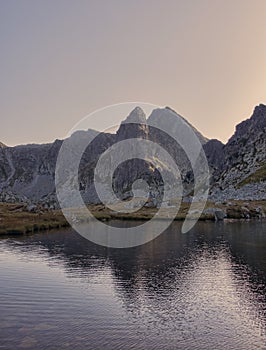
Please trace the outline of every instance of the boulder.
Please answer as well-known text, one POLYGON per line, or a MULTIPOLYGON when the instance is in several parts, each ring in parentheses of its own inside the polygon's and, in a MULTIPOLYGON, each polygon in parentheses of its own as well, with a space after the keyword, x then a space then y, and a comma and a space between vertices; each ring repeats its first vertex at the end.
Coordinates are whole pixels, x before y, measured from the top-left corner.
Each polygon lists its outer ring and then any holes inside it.
POLYGON ((212 215, 214 219, 218 221, 223 220, 226 216, 225 212, 221 209, 219 208, 212 207, 205 209, 203 212, 203 214, 208 215, 212 215))
POLYGON ((34 204, 29 204, 26 208, 27 211, 33 213, 39 212, 38 211, 38 207, 34 204))

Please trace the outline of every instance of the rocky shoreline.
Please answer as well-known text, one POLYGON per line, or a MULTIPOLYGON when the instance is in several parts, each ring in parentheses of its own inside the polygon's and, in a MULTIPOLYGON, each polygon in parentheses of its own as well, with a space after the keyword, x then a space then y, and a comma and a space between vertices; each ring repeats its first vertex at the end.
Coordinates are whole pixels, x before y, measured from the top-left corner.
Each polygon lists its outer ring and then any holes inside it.
MULTIPOLYGON (((0 203, 0 235, 17 235, 30 234, 41 231, 56 229, 70 226, 60 210, 48 210, 38 206, 31 206, 20 203, 6 204, 8 203, 0 203)), ((201 215, 200 220, 208 221, 249 220, 264 220, 266 216, 266 201, 234 201, 230 202, 208 202, 205 209, 201 215)), ((102 205, 92 205, 87 207, 98 220, 106 221, 115 220, 150 220, 157 212, 157 208, 143 208, 134 213, 126 214, 112 211, 102 205)), ((185 220, 189 207, 189 203, 183 202, 181 206, 178 214, 174 220, 185 220)), ((168 210, 164 207, 164 213, 157 219, 166 219, 168 210)), ((79 217, 78 220, 83 221, 88 219, 79 217)))

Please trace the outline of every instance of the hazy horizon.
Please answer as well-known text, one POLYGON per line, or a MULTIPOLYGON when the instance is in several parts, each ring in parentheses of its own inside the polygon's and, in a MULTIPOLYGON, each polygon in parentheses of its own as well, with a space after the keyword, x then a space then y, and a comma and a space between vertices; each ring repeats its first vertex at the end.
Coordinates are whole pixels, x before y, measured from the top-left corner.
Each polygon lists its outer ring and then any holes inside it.
POLYGON ((84 1, 74 2, 66 0, 48 1, 13 1, 1 0, 0 5, 1 81, 0 108, 1 122, 0 141, 9 146, 32 143, 45 143, 64 138, 68 132, 80 119, 98 109, 113 104, 129 101, 139 101, 170 107, 186 119, 207 138, 215 138, 225 142, 234 133, 235 125, 251 116, 255 106, 266 101, 266 72, 265 68, 266 54, 266 29, 264 15, 266 11, 266 2, 262 0, 237 0, 226 2, 220 0, 182 1, 155 1, 135 2, 116 0, 108 2, 96 1, 84 1))

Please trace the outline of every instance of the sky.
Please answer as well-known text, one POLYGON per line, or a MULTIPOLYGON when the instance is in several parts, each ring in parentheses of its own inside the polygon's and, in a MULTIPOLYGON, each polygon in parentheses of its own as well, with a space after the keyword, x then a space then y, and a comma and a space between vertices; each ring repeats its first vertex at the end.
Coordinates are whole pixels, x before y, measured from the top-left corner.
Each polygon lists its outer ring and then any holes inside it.
POLYGON ((10 146, 18 144, 51 142, 57 138, 64 138, 76 123, 89 113, 109 105, 129 101, 139 101, 173 108, 207 137, 220 139, 225 142, 234 133, 235 125, 252 114, 255 105, 266 102, 266 0, 130 0, 45 0, 0 0, 0 122, 0 141, 10 146))

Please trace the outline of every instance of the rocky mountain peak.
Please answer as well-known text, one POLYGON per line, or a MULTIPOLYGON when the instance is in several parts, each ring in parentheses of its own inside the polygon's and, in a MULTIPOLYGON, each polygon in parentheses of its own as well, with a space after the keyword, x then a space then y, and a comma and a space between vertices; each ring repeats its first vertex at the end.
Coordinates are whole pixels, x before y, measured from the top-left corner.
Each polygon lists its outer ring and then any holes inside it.
POLYGON ((252 135, 256 135, 258 133, 265 132, 266 128, 266 106, 263 104, 259 104, 261 105, 256 106, 251 117, 249 119, 245 120, 237 125, 236 128, 234 135, 229 139, 228 144, 229 144, 236 141, 236 139, 239 139, 243 137, 248 138, 252 135))
MULTIPOLYGON (((182 126, 183 122, 192 128, 202 144, 208 160, 212 176, 210 198, 216 201, 223 199, 255 199, 260 200, 266 198, 266 106, 261 104, 255 108, 251 117, 238 125, 234 134, 226 145, 217 140, 208 140, 183 118, 177 124, 176 119, 178 114, 169 107, 154 109, 147 120, 144 112, 140 107, 136 107, 121 124, 116 134, 94 131, 96 130, 77 131, 69 137, 69 141, 78 145, 82 142, 87 142, 91 137, 96 136, 84 152, 80 164, 80 187, 81 193, 86 203, 99 203, 99 199, 93 184, 95 167, 100 156, 111 146, 120 141, 131 138, 139 138, 151 141, 163 147, 175 161, 180 171, 184 184, 184 194, 191 193, 191 185, 193 185, 193 176, 190 162, 180 144, 164 131, 166 125, 168 130, 175 131, 182 126)), ((49 208, 59 207, 56 198, 54 181, 57 156, 63 140, 56 140, 53 144, 37 145, 28 145, 8 147, 0 142, 0 201, 31 201, 45 205, 49 208)), ((144 179, 149 183, 151 196, 155 202, 162 197, 162 183, 160 175, 156 167, 151 165, 157 162, 156 154, 150 154, 144 143, 139 142, 143 145, 141 149, 144 159, 135 158, 121 164, 115 172, 114 181, 114 188, 119 197, 124 199, 132 197, 131 187, 136 179, 144 179)), ((168 171, 167 161, 161 160, 159 166, 165 175, 168 171)), ((108 162, 105 170, 108 175, 109 167, 108 162)), ((76 156, 74 151, 69 157, 76 156)))
POLYGON ((253 114, 251 118, 252 122, 256 123, 257 130, 258 129, 262 128, 264 131, 266 128, 266 105, 262 104, 259 104, 261 105, 255 107, 253 114))
POLYGON ((133 109, 124 121, 122 121, 122 125, 124 123, 133 123, 146 124, 146 116, 143 110, 138 106, 133 109))
POLYGON ((259 104, 259 105, 255 107, 253 114, 255 116, 261 116, 259 115, 263 114, 265 115, 266 109, 266 105, 262 104, 259 104))
POLYGON ((147 123, 146 116, 144 112, 140 107, 135 107, 130 113, 127 117, 121 124, 117 132, 117 140, 119 141, 124 139, 133 138, 142 138, 147 139, 149 130, 147 123))
POLYGON ((256 106, 251 117, 237 125, 235 132, 223 149, 224 155, 224 165, 220 169, 219 179, 214 186, 214 191, 218 197, 242 199, 248 199, 253 198, 260 199, 266 196, 265 180, 263 180, 265 176, 257 176, 258 173, 264 174, 264 169, 266 162, 266 106, 262 104, 256 106))
POLYGON ((160 108, 154 109, 148 119, 148 123, 149 121, 152 126, 154 124, 160 126, 160 125, 165 126, 167 122, 167 126, 170 131, 171 130, 175 131, 179 126, 180 128, 180 124, 176 123, 176 118, 177 116, 182 120, 184 124, 188 125, 194 132, 198 138, 201 143, 204 144, 209 140, 206 138, 195 128, 184 118, 171 108, 170 107, 166 107, 164 108, 160 108))

